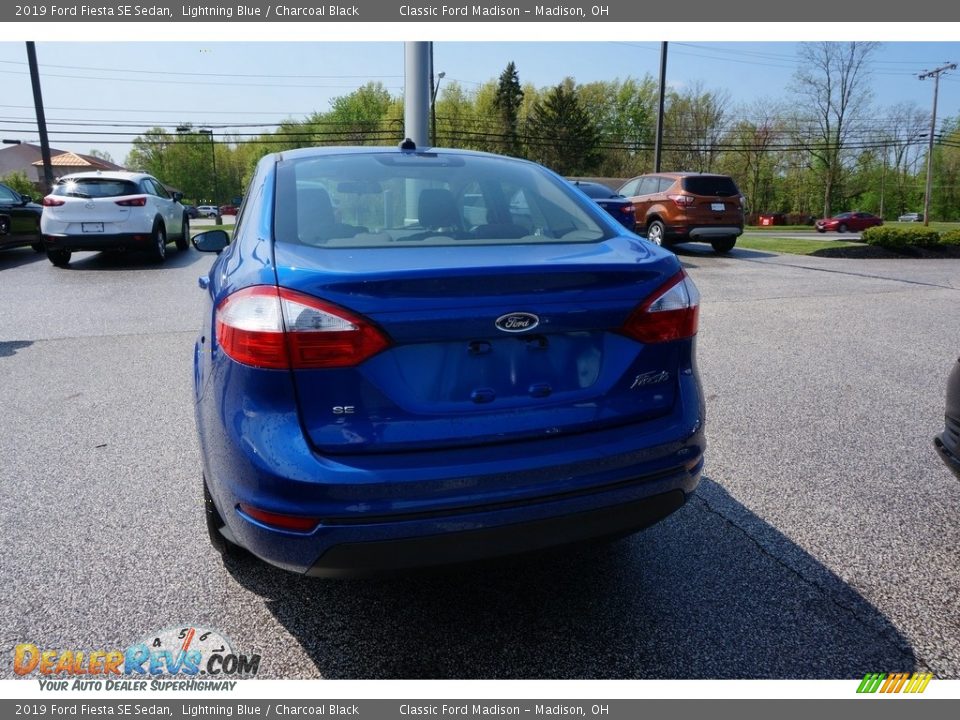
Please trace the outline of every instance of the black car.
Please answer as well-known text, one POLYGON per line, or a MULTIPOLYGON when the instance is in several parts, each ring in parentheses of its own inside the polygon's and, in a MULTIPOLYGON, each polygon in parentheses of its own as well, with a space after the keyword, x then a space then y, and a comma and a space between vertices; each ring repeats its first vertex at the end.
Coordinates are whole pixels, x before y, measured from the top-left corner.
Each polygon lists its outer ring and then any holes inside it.
POLYGON ((629 230, 634 232, 636 225, 636 220, 632 203, 626 198, 601 183, 575 180, 571 183, 583 192, 629 230))
POLYGON ((934 439, 935 448, 948 468, 960 479, 960 359, 959 357, 948 379, 945 413, 945 428, 942 434, 934 439))
POLYGON ((42 212, 42 206, 33 202, 31 197, 22 195, 6 185, 0 183, 0 249, 6 249, 24 246, 32 246, 35 251, 42 253, 43 249, 40 227, 40 220, 42 212))

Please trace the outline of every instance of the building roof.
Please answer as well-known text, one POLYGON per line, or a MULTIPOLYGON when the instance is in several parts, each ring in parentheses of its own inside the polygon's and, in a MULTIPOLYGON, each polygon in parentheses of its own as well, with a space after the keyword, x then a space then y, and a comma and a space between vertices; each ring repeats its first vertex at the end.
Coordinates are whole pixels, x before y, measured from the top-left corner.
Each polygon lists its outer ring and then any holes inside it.
MULTIPOLYGON (((28 175, 32 177, 42 177, 42 152, 40 146, 28 143, 22 143, 0 148, 0 176, 19 171, 25 172, 35 167, 28 175)), ((53 167, 72 167, 111 170, 125 170, 122 166, 93 156, 65 151, 50 147, 51 163, 53 167)))
MULTIPOLYGON (((67 151, 54 155, 51 152, 51 166, 56 167, 86 168, 97 169, 114 169, 116 166, 108 161, 91 156, 80 155, 76 153, 67 151)), ((31 164, 37 166, 42 166, 42 159, 31 164)))

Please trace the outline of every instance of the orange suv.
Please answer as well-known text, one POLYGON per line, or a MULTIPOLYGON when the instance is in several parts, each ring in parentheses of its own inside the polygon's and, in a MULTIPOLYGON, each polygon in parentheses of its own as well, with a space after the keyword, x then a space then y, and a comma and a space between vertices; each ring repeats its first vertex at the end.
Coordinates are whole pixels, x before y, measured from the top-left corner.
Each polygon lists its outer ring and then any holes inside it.
POLYGON ((725 253, 730 251, 743 231, 745 201, 732 178, 722 175, 681 172, 667 172, 639 176, 627 181, 617 192, 632 201, 636 218, 637 232, 644 233, 649 240, 665 247, 675 242, 693 241, 710 243, 716 252, 725 253))

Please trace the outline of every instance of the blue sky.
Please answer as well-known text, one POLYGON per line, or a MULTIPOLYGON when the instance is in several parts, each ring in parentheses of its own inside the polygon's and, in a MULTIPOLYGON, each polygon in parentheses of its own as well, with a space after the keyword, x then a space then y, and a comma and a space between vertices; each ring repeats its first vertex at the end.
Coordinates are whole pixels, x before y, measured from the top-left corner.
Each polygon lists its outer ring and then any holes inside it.
MULTIPOLYGON (((329 109, 331 98, 348 93, 369 80, 380 81, 396 95, 403 90, 403 43, 386 41, 363 42, 36 42, 52 146, 84 153, 97 147, 121 162, 129 149, 129 136, 105 133, 138 133, 157 124, 172 129, 183 122, 233 129, 237 124, 268 123, 329 109), (122 127, 63 123, 123 123, 122 127)), ((603 42, 435 42, 435 69, 469 89, 497 76, 511 59, 517 64, 521 81, 541 87, 556 84, 569 74, 579 82, 658 74, 660 42, 627 40, 603 42)), ((678 87, 700 82, 706 88, 726 91, 734 103, 789 97, 788 87, 796 67, 797 45, 793 42, 742 42, 670 41, 668 83, 678 87)), ((930 108, 933 82, 917 80, 917 73, 948 61, 960 62, 960 42, 887 42, 874 56, 872 84, 877 111, 905 100, 930 108)), ((37 140, 24 42, 0 42, 0 134, 5 138, 37 140)), ((941 80, 939 114, 941 118, 960 115, 960 71, 941 80)))

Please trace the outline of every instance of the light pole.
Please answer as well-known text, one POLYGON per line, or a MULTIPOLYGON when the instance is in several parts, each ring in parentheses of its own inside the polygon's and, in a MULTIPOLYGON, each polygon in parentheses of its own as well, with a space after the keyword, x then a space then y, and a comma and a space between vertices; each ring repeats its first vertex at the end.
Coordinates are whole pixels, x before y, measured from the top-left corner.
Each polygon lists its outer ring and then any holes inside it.
POLYGON ((208 128, 201 128, 197 130, 198 134, 209 136, 210 140, 212 169, 213 175, 213 201, 216 208, 215 225, 222 225, 222 217, 220 211, 218 183, 215 155, 215 143, 213 130, 208 128))
POLYGON ((436 75, 436 80, 435 84, 431 76, 431 81, 433 85, 431 100, 431 129, 432 143, 435 147, 437 144, 437 128, 436 105, 436 100, 439 88, 440 82, 445 76, 445 72, 442 71, 436 75))

